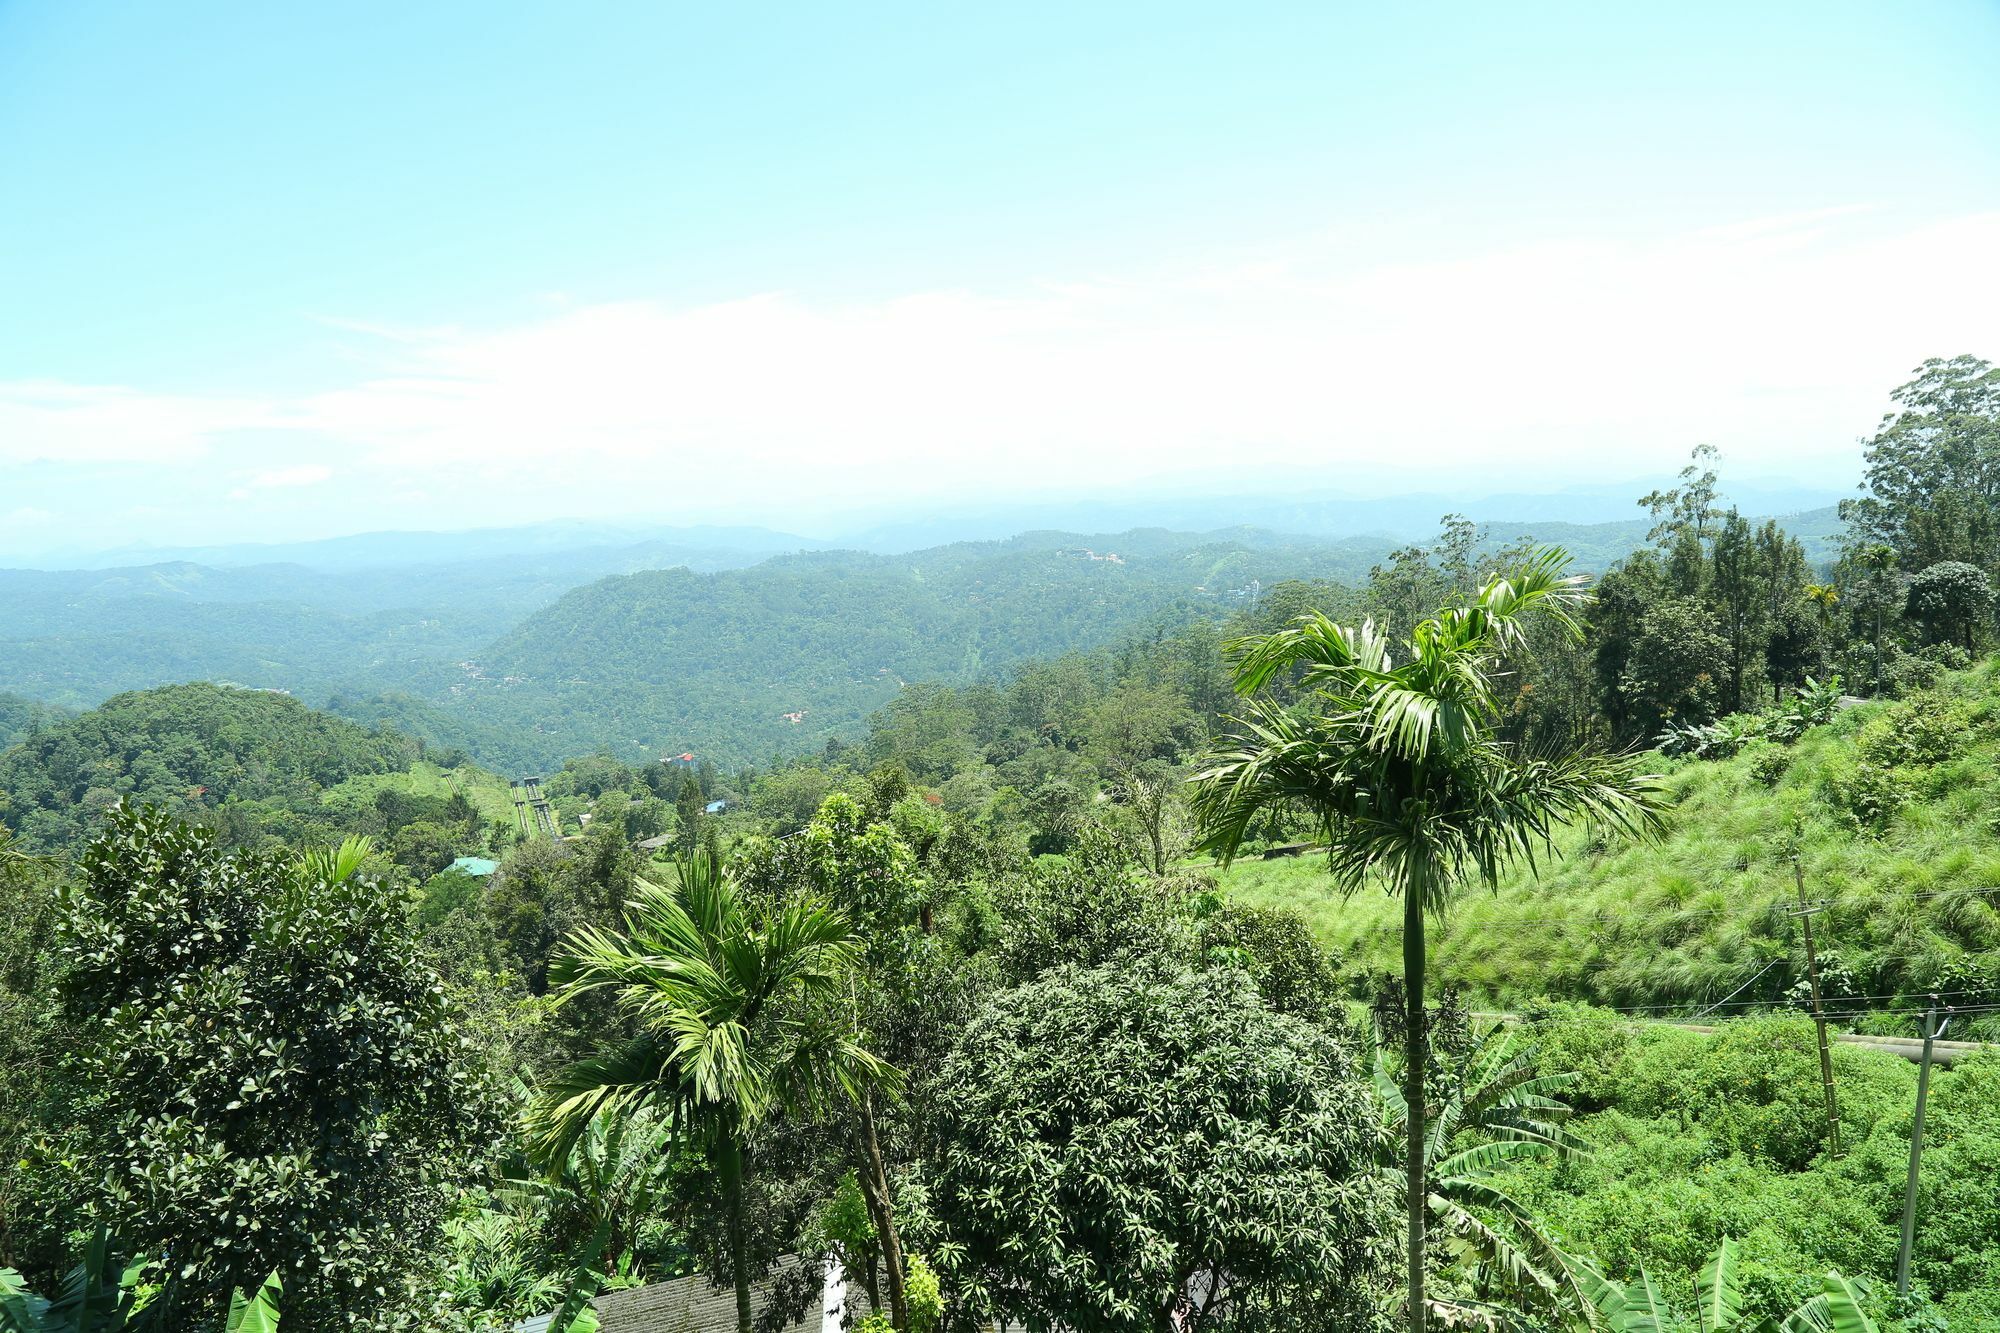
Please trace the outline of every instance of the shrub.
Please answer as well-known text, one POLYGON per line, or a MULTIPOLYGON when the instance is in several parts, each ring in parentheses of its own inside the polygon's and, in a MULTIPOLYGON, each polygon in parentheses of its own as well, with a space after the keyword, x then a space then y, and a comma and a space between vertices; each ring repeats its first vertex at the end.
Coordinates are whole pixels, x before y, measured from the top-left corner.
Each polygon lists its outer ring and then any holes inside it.
POLYGON ((1625 1063, 1635 1041, 1633 1025, 1612 1011, 1577 1002, 1537 999, 1522 1006, 1533 1040, 1533 1059, 1538 1072, 1546 1075, 1569 1074, 1575 1080, 1565 1089, 1564 1098, 1579 1112, 1610 1107, 1616 1098, 1625 1063))
POLYGON ((921 1255, 910 1254, 907 1262, 905 1298, 912 1333, 934 1333, 941 1325, 943 1317, 943 1303, 941 1285, 936 1273, 921 1255))
POLYGON ((1763 786, 1774 786, 1780 781, 1791 763, 1790 751, 1767 740, 1756 740, 1745 747, 1743 754, 1748 760, 1751 777, 1763 786))
POLYGON ((1890 652, 1881 671, 1882 688, 1890 697, 1905 698, 1933 687, 1947 670, 1947 665, 1934 654, 1911 654, 1891 645, 1890 652))
POLYGON ((1341 999, 1336 961, 1317 940, 1302 915, 1290 908, 1262 908, 1226 903, 1203 920, 1203 943, 1212 960, 1239 965, 1252 976, 1265 1003, 1274 1010, 1322 1024, 1339 1019, 1341 999))
MULTIPOLYGON (((1674 1117, 1701 1129, 1719 1145, 1794 1170, 1805 1168, 1826 1144, 1827 1128, 1814 1027, 1803 1017, 1777 1015, 1734 1020, 1720 1025, 1711 1038, 1687 1031, 1649 1029, 1634 1041, 1616 1088, 1615 1104, 1637 1115, 1674 1117)), ((1848 1140, 1864 1136, 1907 1097, 1909 1079, 1895 1058, 1842 1046, 1834 1051, 1843 1127, 1848 1140)))
POLYGON ((1821 682, 1808 677, 1796 692, 1767 713, 1765 735, 1782 744, 1794 743, 1809 728, 1829 723, 1838 714, 1841 682, 1837 674, 1821 682))
POLYGON ((1972 712, 1964 703, 1928 689, 1889 709, 1863 727, 1857 739, 1857 747, 1865 759, 1882 766, 1932 765, 1943 763, 1963 751, 1973 724, 1972 712))
POLYGON ((1847 769, 1830 772, 1826 780, 1827 802, 1848 817, 1860 830, 1878 833, 1887 828, 1901 809, 1913 799, 1915 791, 1907 776, 1898 770, 1864 760, 1847 769))
POLYGON ((1817 1275, 1833 1265, 1847 1272, 1880 1271, 1895 1253, 1894 1211, 1881 1212, 1873 1198, 1818 1170, 1788 1173, 1767 1160, 1730 1151, 1699 1126, 1611 1110, 1572 1122, 1572 1131, 1592 1145, 1592 1151, 1558 1167, 1510 1171, 1496 1183, 1534 1208, 1554 1232, 1566 1237, 1608 1272, 1634 1274, 1646 1268, 1661 1285, 1685 1289, 1725 1236, 1742 1239, 1747 1306, 1751 1314, 1781 1314, 1818 1289, 1817 1275))

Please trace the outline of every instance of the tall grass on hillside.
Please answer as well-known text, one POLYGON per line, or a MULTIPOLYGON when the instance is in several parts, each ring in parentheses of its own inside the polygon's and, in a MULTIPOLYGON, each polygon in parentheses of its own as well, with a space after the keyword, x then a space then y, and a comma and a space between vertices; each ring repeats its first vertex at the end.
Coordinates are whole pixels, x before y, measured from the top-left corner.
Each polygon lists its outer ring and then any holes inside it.
MULTIPOLYGON (((1785 1003, 1805 982, 1790 848, 1795 829, 1809 899, 1826 903, 1815 924, 1830 1000, 1862 1029, 1907 1032, 1927 992, 1963 1005, 2000 1004, 2000 662, 1987 661, 1904 701, 1858 705, 1785 747, 1757 741, 1729 760, 1660 759, 1669 802, 1666 837, 1654 845, 1600 842, 1586 830, 1570 831, 1537 877, 1510 876, 1495 895, 1468 895, 1432 938, 1432 963, 1441 981, 1463 985, 1474 1002, 1504 1006, 1543 993, 1668 1014, 1694 1012, 1723 1001, 1723 1014, 1785 1003)), ((1304 913, 1358 979, 1395 969, 1400 937, 1396 904, 1375 894, 1342 898, 1320 862, 1309 854, 1289 860, 1239 862, 1221 877, 1229 897, 1252 906, 1288 905, 1304 913)), ((1966 1034, 2000 1039, 2000 1018, 1988 1013, 1967 1026, 1966 1034)))

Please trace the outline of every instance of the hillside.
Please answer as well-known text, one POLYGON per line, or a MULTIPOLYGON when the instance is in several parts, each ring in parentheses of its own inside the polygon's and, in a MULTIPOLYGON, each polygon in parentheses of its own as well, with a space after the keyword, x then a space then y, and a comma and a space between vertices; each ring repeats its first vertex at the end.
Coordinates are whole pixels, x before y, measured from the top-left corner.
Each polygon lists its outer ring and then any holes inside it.
POLYGON ((710 545, 668 539, 437 558, 442 551, 476 552, 493 543, 477 534, 431 534, 306 544, 278 552, 324 563, 206 564, 188 560, 73 570, 0 569, 0 601, 10 609, 0 633, 0 688, 72 707, 89 706, 114 693, 190 679, 219 679, 319 698, 342 686, 369 692, 400 687, 430 663, 461 660, 574 587, 605 575, 674 565, 709 571, 746 565, 781 547, 719 533, 710 545))
MULTIPOLYGON (((862 719, 891 700, 902 683, 962 684, 1032 659, 1093 650, 1146 627, 1217 618, 1251 604, 1258 588, 1292 578, 1359 584, 1390 553, 1387 540, 1371 536, 1322 541, 1245 528, 1198 534, 1141 529, 1114 535, 1035 532, 1001 542, 958 543, 900 555, 818 551, 777 557, 752 567, 706 575, 671 569, 607 579, 564 596, 464 663, 432 667, 386 698, 341 700, 340 710, 469 747, 491 763, 539 765, 600 746, 633 761, 661 750, 697 750, 728 765, 817 750, 833 738, 854 739, 862 719)), ((1488 524, 1487 547, 1517 542, 1542 531, 1578 544, 1578 568, 1602 569, 1645 540, 1648 522, 1587 525, 1488 524)))
POLYGON ((119 695, 93 711, 55 723, 0 754, 0 821, 15 829, 29 849, 50 850, 69 845, 87 832, 103 808, 120 798, 149 802, 227 825, 245 835, 265 829, 291 836, 338 825, 321 807, 321 793, 361 776, 408 771, 421 757, 418 743, 394 733, 372 730, 309 708, 286 695, 206 684, 190 684, 119 695))
MULTIPOLYGON (((1512 875, 1494 893, 1468 888, 1434 937, 1433 964, 1441 980, 1460 983, 1478 1005, 1511 1005, 1542 993, 1627 1008, 1687 1012, 1720 1003, 1723 1014, 1781 1000, 1805 978, 1796 889, 1786 849, 1788 830, 1799 820, 1806 897, 1830 906, 1815 916, 1818 948, 1835 1003, 1904 1013, 1872 1020, 1907 1033, 1910 1009, 1927 992, 2000 1000, 2000 746, 2000 660, 1990 660, 1903 702, 1860 704, 1786 748, 1754 741, 1732 758, 1659 760, 1669 805, 1666 835, 1657 845, 1605 844, 1584 830, 1563 838, 1563 855, 1534 878, 1512 875)), ((1340 899, 1316 859, 1242 861, 1223 876, 1229 895, 1247 904, 1295 906, 1358 972, 1392 971, 1397 964, 1399 909, 1379 893, 1340 899)))
POLYGON ((568 594, 464 665, 434 674, 415 692, 473 724, 513 723, 522 735, 525 762, 607 746, 622 758, 638 758, 664 749, 694 750, 725 763, 818 748, 834 736, 848 735, 907 681, 964 682, 1034 657, 1095 648, 1148 623, 1205 617, 1246 603, 1255 584, 1298 576, 1355 577, 1372 554, 1252 533, 1194 535, 1141 531, 1110 537, 1038 533, 999 543, 963 543, 897 557, 845 552, 783 556, 751 568, 706 575, 671 569, 608 579, 568 594))
MULTIPOLYGON (((1300 537, 1238 527, 1203 534, 1141 528, 1111 536, 1037 531, 1002 541, 956 543, 898 555, 813 550, 764 558, 787 537, 694 529, 622 545, 538 546, 450 562, 392 563, 454 548, 483 552, 503 540, 558 543, 563 533, 399 534, 273 549, 318 563, 241 563, 243 551, 202 552, 239 563, 176 562, 78 570, 1 570, 0 689, 66 708, 86 708, 118 692, 201 678, 285 691, 362 721, 471 751, 493 765, 539 768, 602 747, 632 759, 663 749, 698 749, 725 762, 761 761, 847 738, 906 681, 963 683, 1030 658, 1090 650, 1151 625, 1214 617, 1246 604, 1255 585, 1308 577, 1357 584, 1399 544, 1386 536, 1300 537)), ((1485 524, 1489 549, 1533 536, 1568 544, 1582 569, 1601 570, 1645 540, 1647 520, 1582 525, 1553 520, 1485 524)), ((1831 550, 1830 510, 1794 517, 1814 558, 1831 550)))

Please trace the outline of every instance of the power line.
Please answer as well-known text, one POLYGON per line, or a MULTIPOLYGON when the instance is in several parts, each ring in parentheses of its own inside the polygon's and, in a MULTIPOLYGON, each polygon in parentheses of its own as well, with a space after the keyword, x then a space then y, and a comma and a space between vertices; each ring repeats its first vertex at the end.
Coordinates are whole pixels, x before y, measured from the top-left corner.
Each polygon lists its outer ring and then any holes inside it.
MULTIPOLYGON (((1529 918, 1510 917, 1495 921, 1475 922, 1462 918, 1454 924, 1466 929, 1488 930, 1570 925, 1591 926, 1669 923, 1690 919, 1745 914, 1744 907, 1678 910, 1642 915, 1620 914, 1610 909, 1595 909, 1566 916, 1529 918)), ((1884 900, 1911 901, 1971 895, 2000 894, 2000 885, 1915 892, 1882 891, 1862 900, 1834 898, 1819 901, 1833 910, 1862 908, 1884 900)), ((1751 909, 1751 914, 1767 911, 1790 911, 1774 901, 1765 908, 1751 909)))
MULTIPOLYGON (((1580 1002, 1598 1013, 1549 1015, 1546 1021, 1557 1023, 1582 1022, 1624 1022, 1657 1023, 1671 1026, 1693 1022, 1693 1017, 1643 1013, 1580 1002)), ((1927 1007, 1899 1007, 1895 1008, 1858 1011, 1853 1016, 1873 1018, 1909 1016, 1927 1012, 1927 1007)), ((2000 1012, 2000 1002, 1953 1005, 1952 1010, 1955 1016, 2000 1012)), ((1752 1017, 1756 1014, 1735 1014, 1728 1017, 1752 1017)), ((1510 1016, 1532 1019, 1531 1015, 1519 1014, 1510 1016)), ((1773 1008, 1770 1012, 1782 1014, 1783 1009, 1773 1008)), ((1855 1034, 1872 1037, 1881 1034, 1855 1034)), ((1501 1016, 1489 1012, 1483 1016, 1501 1016)))
POLYGON ((1694 1017, 1701 1017, 1725 1006, 1739 994, 1772 969, 1781 959, 1773 958, 1757 973, 1738 987, 1722 1000, 1697 1013, 1694 1017))

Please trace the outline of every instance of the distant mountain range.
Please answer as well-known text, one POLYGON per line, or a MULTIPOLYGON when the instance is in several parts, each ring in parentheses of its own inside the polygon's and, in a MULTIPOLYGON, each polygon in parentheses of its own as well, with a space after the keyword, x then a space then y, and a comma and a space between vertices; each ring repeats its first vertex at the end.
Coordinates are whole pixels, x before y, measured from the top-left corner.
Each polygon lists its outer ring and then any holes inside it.
MULTIPOLYGON (((1074 532, 1115 532, 1144 527, 1207 532, 1223 524, 1266 529, 1306 538, 1372 538, 1401 543, 1433 535, 1442 516, 1456 512, 1481 523, 1516 528, 1526 523, 1540 532, 1560 523, 1570 530, 1639 523, 1642 537, 1645 527, 1634 497, 1672 482, 1661 481, 1583 486, 1544 493, 1505 493, 1471 497, 1433 492, 1369 498, 1309 486, 1282 494, 1221 489, 1206 493, 1140 495, 947 507, 918 515, 894 513, 857 521, 836 534, 838 544, 882 552, 913 550, 963 540, 997 540, 1025 530, 1046 529, 1074 532)), ((1849 492, 1782 482, 1730 487, 1730 498, 1747 514, 1788 516, 1829 509, 1849 492)), ((1579 539, 1595 544, 1598 538, 1579 533, 1579 539)))
MULTIPOLYGON (((696 570, 740 567, 775 554, 821 549, 849 549, 894 554, 967 541, 1002 540, 1023 532, 1111 533, 1151 527, 1186 533, 1255 527, 1300 537, 1415 540, 1435 532, 1441 516, 1457 512, 1481 523, 1596 526, 1637 521, 1636 495, 1672 483, 1668 478, 1574 485, 1547 492, 1460 493, 1434 492, 1370 496, 1307 480, 1296 488, 1246 486, 1223 475, 1210 487, 1135 487, 1115 495, 892 507, 808 524, 815 536, 757 526, 692 525, 630 520, 568 520, 452 531, 390 531, 281 543, 242 543, 189 547, 130 546, 110 551, 73 552, 25 563, 44 569, 116 569, 185 562, 221 568, 292 563, 327 572, 453 565, 503 558, 529 559, 570 569, 609 561, 601 572, 685 565, 696 570)), ((1780 480, 1730 484, 1729 497, 1747 514, 1788 516, 1831 507, 1849 491, 1780 480)))
MULTIPOLYGON (((1142 527, 1106 535, 1050 530, 908 550, 833 550, 789 534, 742 528, 621 529, 591 524, 553 524, 469 533, 383 533, 288 545, 189 552, 211 558, 64 570, 0 570, 0 691, 68 709, 89 706, 116 692, 199 678, 287 691, 365 720, 385 720, 432 741, 462 745, 492 764, 537 765, 600 747, 633 759, 659 747, 700 748, 727 760, 753 760, 850 734, 904 682, 972 679, 1027 659, 1098 647, 1147 625, 1227 612, 1254 586, 1300 576, 1356 582, 1398 546, 1433 535, 1443 504, 1417 496, 1381 512, 1385 531, 1331 535, 1248 527, 1194 532, 1142 527)), ((1482 523, 1493 546, 1531 537, 1568 546, 1581 569, 1601 570, 1644 541, 1649 520, 1633 516, 1602 524, 1547 518, 1482 523)), ((1830 506, 1785 517, 1815 560, 1831 559, 1840 524, 1830 506)), ((1338 502, 1303 498, 1290 517, 1335 526, 1338 502)))

